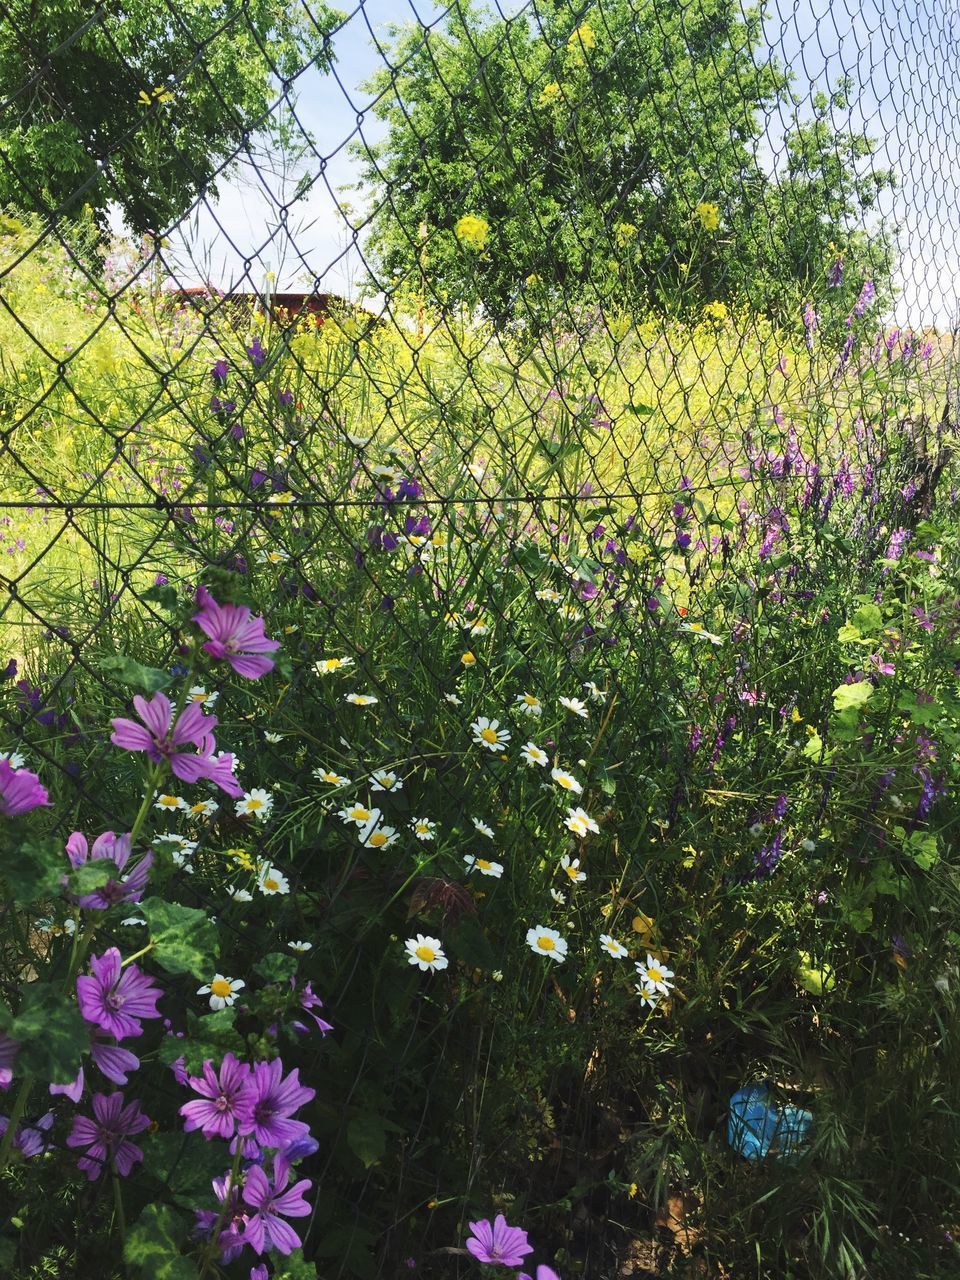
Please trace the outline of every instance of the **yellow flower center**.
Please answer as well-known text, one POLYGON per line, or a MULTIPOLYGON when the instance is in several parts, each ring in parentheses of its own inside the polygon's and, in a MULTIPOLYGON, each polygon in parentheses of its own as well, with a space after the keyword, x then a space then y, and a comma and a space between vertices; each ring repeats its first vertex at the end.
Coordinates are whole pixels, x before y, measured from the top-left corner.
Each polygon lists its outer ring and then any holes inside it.
POLYGON ((573 865, 565 868, 566 873, 571 880, 576 883, 579 872, 577 866, 573 865))
POLYGON ((485 728, 481 730, 480 736, 486 743, 496 744, 498 740, 498 732, 490 728, 485 728))
POLYGON ((273 892, 278 891, 280 886, 279 882, 276 878, 268 877, 262 881, 264 889, 273 892))
POLYGON ((539 699, 533 695, 523 694, 523 700, 527 706, 535 706, 539 705, 539 699))
POLYGON ((464 665, 471 665, 475 663, 476 659, 474 653, 467 651, 469 652, 463 654, 461 658, 461 663, 464 665))
POLYGON ((560 786, 568 790, 573 788, 573 779, 566 775, 560 774, 556 780, 560 786))
POLYGON ((655 967, 651 967, 647 969, 647 974, 650 981, 656 983, 664 981, 662 971, 655 967))
POLYGON ((492 866, 492 862, 489 861, 482 858, 476 858, 476 865, 480 870, 485 871, 489 870, 492 866))
POLYGON ((370 811, 360 807, 357 807, 350 811, 350 817, 355 820, 364 821, 368 820, 371 815, 370 811))
POLYGON ((555 950, 555 941, 551 938, 547 936, 542 936, 537 939, 537 944, 539 948, 547 952, 555 950))
POLYGON ((247 811, 255 811, 263 807, 263 802, 260 798, 252 797, 247 799, 246 804, 247 811))
POLYGON ((159 804, 164 807, 177 808, 179 805, 179 797, 168 795, 161 795, 159 798, 159 804))
POLYGON ((433 949, 425 945, 421 945, 416 948, 415 954, 418 959, 427 963, 433 963, 436 958, 436 954, 433 949))
POLYGON ((370 838, 370 844, 374 847, 382 847, 388 843, 388 836, 382 832, 375 832, 370 838))
POLYGON ((222 998, 229 997, 232 993, 232 987, 230 982, 224 979, 215 979, 211 984, 211 993, 215 996, 222 998))

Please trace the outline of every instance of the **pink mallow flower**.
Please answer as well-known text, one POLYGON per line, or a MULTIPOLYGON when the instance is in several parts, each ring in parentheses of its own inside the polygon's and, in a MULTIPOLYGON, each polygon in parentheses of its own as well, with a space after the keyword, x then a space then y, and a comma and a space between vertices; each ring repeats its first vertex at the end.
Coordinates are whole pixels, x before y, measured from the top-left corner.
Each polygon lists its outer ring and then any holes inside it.
POLYGON ((184 1130, 190 1132, 199 1128, 207 1140, 217 1137, 227 1140, 233 1136, 237 1120, 238 1110, 244 1107, 252 1091, 252 1070, 250 1066, 237 1060, 232 1053, 227 1052, 217 1074, 210 1059, 204 1062, 202 1076, 189 1076, 188 1085, 202 1097, 187 1103, 180 1108, 180 1114, 185 1117, 184 1130))
POLYGON ((488 1219, 468 1224, 472 1235, 466 1241, 466 1248, 479 1262, 510 1267, 521 1265, 525 1256, 534 1250, 528 1242, 527 1232, 521 1228, 508 1226, 504 1215, 498 1214, 492 1226, 488 1219))
POLYGON ((155 1004, 162 994, 161 988, 152 985, 150 977, 142 972, 134 963, 122 969, 120 951, 116 948, 110 948, 99 957, 92 955, 89 963, 94 975, 77 977, 77 993, 80 1010, 85 1020, 116 1039, 139 1035, 142 1031, 141 1018, 152 1018, 161 1016, 155 1004))
POLYGON ((41 785, 38 775, 26 769, 15 770, 7 760, 3 758, 0 762, 0 815, 8 817, 18 816, 37 807, 49 806, 48 791, 41 785))
MULTIPOLYGON (((560 1280, 560 1278, 552 1268, 542 1264, 537 1267, 536 1274, 536 1280, 560 1280)), ((524 1272, 517 1277, 517 1280, 534 1280, 529 1274, 524 1272)))
POLYGON ((258 1062, 253 1066, 251 1091, 238 1105, 239 1134, 252 1137, 260 1146, 279 1149, 288 1147, 309 1132, 308 1124, 290 1119, 294 1112, 315 1096, 315 1089, 300 1085, 298 1069, 294 1069, 284 1080, 282 1060, 278 1058, 268 1062, 258 1062))
POLYGON ((272 659, 262 656, 280 648, 280 643, 265 636, 263 617, 253 617, 249 608, 245 606, 219 604, 202 585, 197 591, 197 600, 201 607, 192 620, 209 638, 202 648, 214 659, 225 659, 238 674, 249 679, 257 679, 269 672, 275 665, 272 659))
POLYGON ((216 741, 212 731, 218 722, 216 716, 205 715, 200 703, 188 702, 173 725, 173 705, 161 691, 149 701, 139 695, 134 696, 133 703, 142 724, 127 718, 112 719, 114 731, 110 739, 114 745, 133 752, 145 752, 152 764, 168 763, 174 776, 191 784, 202 778, 212 781, 229 795, 239 798, 244 792, 233 776, 234 757, 227 753, 216 754, 216 741), (180 748, 192 745, 200 748, 197 754, 183 752, 180 748))
MULTIPOLYGON (((104 910, 120 902, 138 902, 142 897, 153 858, 149 850, 126 876, 110 880, 89 894, 72 898, 82 908, 104 910)), ((72 868, 76 869, 89 861, 106 860, 112 862, 122 873, 131 855, 131 840, 128 834, 116 836, 112 831, 104 832, 95 839, 91 849, 84 834, 75 830, 66 843, 66 851, 72 868)))
POLYGON ((273 1160, 273 1185, 269 1182, 262 1168, 255 1164, 247 1170, 242 1193, 244 1203, 256 1211, 248 1219, 243 1239, 258 1255, 272 1249, 286 1256, 301 1245, 301 1239, 283 1217, 302 1217, 310 1214, 310 1207, 303 1198, 303 1193, 313 1185, 308 1179, 301 1180, 287 1190, 290 1173, 289 1163, 278 1154, 273 1160))
POLYGON ((124 1106, 123 1094, 118 1092, 109 1095, 95 1094, 92 1100, 94 1119, 77 1115, 66 1142, 69 1147, 87 1147, 87 1152, 78 1159, 78 1167, 93 1182, 105 1169, 112 1166, 120 1176, 127 1176, 135 1164, 143 1161, 143 1153, 129 1138, 149 1127, 151 1120, 141 1112, 138 1099, 124 1106))

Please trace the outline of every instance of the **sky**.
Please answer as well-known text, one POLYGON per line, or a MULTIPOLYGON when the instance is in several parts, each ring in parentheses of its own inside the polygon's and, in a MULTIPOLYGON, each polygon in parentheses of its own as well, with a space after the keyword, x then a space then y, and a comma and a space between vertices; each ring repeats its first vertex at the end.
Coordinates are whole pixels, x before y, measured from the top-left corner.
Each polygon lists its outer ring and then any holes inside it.
MULTIPOLYGON (((899 185, 882 196, 881 212, 897 230, 900 259, 897 281, 900 296, 890 320, 901 325, 951 327, 957 323, 960 300, 960 0, 768 0, 764 28, 767 50, 794 74, 793 92, 803 104, 845 75, 854 81, 849 111, 837 113, 837 124, 863 130, 878 143, 873 163, 894 170, 899 185)), ((246 164, 221 188, 218 200, 203 200, 171 240, 168 259, 180 284, 212 283, 221 288, 263 288, 267 272, 274 273, 274 290, 323 290, 356 299, 369 277, 362 255, 363 233, 351 229, 362 221, 362 200, 350 187, 357 180, 356 164, 345 146, 349 140, 378 141, 384 128, 368 110, 371 98, 358 87, 383 62, 376 41, 385 41, 389 22, 437 23, 443 11, 432 4, 398 0, 361 0, 332 38, 336 61, 333 74, 307 69, 297 82, 295 114, 314 140, 316 155, 284 181, 274 173, 281 161, 276 155, 257 172, 246 164), (282 226, 277 211, 290 200, 303 171, 315 179, 307 197, 293 204, 282 226), (345 201, 354 209, 352 227, 341 210, 345 201)), ((784 120, 772 118, 757 148, 764 164, 777 168, 784 120)), ((511 13, 523 7, 524 0, 514 0, 511 13)))

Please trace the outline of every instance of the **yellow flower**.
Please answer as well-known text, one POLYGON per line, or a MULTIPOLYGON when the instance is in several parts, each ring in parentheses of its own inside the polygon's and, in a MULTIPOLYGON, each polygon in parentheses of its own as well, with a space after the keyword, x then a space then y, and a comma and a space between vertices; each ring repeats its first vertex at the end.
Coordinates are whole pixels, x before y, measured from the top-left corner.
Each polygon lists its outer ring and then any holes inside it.
POLYGON ((535 288, 541 284, 541 277, 535 273, 531 273, 525 278, 525 286, 531 289, 535 288))
POLYGON ((725 304, 719 301, 713 301, 706 304, 703 308, 703 313, 704 319, 717 325, 721 325, 727 318, 728 312, 725 304))
POLYGON ((720 224, 719 207, 713 202, 701 202, 696 206, 695 213, 699 220, 702 228, 708 232, 716 231, 720 224))
POLYGON ((561 89, 558 82, 551 82, 545 86, 540 95, 538 101, 538 106, 544 106, 549 105, 555 102, 559 99, 561 93, 561 89))
POLYGON ((796 706, 792 709, 791 716, 792 722, 796 724, 802 723, 803 718, 796 706))
POLYGON ((463 215, 457 222, 454 229, 458 240, 466 247, 478 251, 484 248, 489 230, 489 225, 484 219, 471 215, 463 215))
POLYGON ((632 1182, 629 1187, 627 1193, 628 1197, 632 1199, 636 1197, 639 1189, 637 1184, 634 1182, 632 1182))
POLYGON ((475 655, 470 650, 461 656, 460 661, 462 665, 466 667, 475 665, 476 659, 475 655))
POLYGON ((615 238, 618 246, 623 247, 638 235, 638 229, 634 224, 627 222, 616 223, 614 230, 615 238))
POLYGON ((596 33, 588 23, 583 23, 570 34, 567 42, 568 48, 575 52, 595 49, 597 44, 596 33))

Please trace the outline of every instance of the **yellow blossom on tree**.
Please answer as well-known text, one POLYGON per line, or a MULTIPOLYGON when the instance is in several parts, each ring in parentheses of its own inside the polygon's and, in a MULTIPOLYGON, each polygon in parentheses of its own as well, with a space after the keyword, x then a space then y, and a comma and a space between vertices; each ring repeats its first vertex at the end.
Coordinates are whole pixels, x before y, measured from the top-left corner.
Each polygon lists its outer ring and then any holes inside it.
POLYGON ((551 82, 545 86, 540 95, 538 101, 538 106, 543 106, 551 104, 557 101, 560 97, 561 93, 561 89, 558 82, 551 82))
POLYGON ((457 222, 454 229, 458 240, 466 247, 478 251, 484 248, 489 230, 489 225, 484 219, 471 215, 464 215, 457 222))
POLYGON ((589 23, 582 23, 572 32, 567 41, 568 47, 575 52, 580 52, 595 49, 597 44, 596 34, 589 23))
POLYGON ((615 239, 618 246, 623 247, 635 238, 638 233, 638 229, 634 224, 627 222, 620 222, 615 225, 614 230, 615 239))
POLYGON ((708 232, 716 231, 720 224, 720 215, 718 206, 711 202, 702 202, 696 206, 695 213, 699 220, 702 228, 708 232))
POLYGON ((724 303, 719 301, 712 301, 703 306, 703 315, 705 320, 709 322, 720 325, 726 320, 728 313, 727 309, 724 303))

